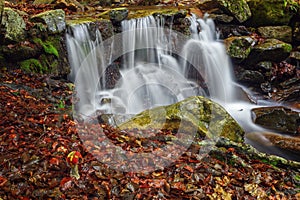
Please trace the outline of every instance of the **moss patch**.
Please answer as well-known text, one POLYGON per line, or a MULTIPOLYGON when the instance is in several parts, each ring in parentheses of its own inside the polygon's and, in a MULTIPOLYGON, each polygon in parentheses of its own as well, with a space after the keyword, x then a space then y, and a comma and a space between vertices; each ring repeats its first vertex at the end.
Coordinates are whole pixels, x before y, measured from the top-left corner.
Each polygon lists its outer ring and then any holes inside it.
POLYGON ((47 67, 45 67, 41 64, 39 60, 35 59, 27 59, 29 60, 22 61, 20 64, 21 69, 25 71, 26 72, 32 73, 30 72, 39 73, 43 73, 47 71, 47 67))
POLYGON ((58 51, 53 44, 54 43, 48 40, 44 41, 43 41, 39 38, 35 38, 33 41, 37 44, 41 45, 43 48, 45 53, 52 55, 54 55, 58 58, 59 58, 59 54, 58 51))

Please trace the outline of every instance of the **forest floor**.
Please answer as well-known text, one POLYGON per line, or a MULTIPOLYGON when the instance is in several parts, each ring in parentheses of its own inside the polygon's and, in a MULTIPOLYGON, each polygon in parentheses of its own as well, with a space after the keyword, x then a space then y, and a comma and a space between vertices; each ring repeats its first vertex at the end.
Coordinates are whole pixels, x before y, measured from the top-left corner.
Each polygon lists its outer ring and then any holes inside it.
MULTIPOLYGON (((300 174, 298 169, 288 165, 273 163, 239 151, 233 147, 217 147, 202 158, 198 158, 201 147, 197 138, 190 148, 175 161, 166 167, 150 172, 124 172, 112 169, 102 162, 101 158, 93 156, 83 143, 78 134, 80 123, 73 120, 72 105, 73 85, 65 80, 43 75, 24 74, 21 70, 7 71, 3 69, 0 73, 0 188, 0 199, 19 199, 23 200, 32 199, 300 199, 300 174), (77 151, 83 156, 79 161, 79 179, 70 176, 70 167, 66 161, 68 154, 73 151, 77 151)), ((105 131, 106 135, 114 144, 132 152, 149 150, 137 139, 124 140, 124 133, 105 124, 100 124, 105 131)), ((172 133, 165 132, 156 133, 151 142, 158 148, 168 143, 160 138, 172 135, 172 133)))

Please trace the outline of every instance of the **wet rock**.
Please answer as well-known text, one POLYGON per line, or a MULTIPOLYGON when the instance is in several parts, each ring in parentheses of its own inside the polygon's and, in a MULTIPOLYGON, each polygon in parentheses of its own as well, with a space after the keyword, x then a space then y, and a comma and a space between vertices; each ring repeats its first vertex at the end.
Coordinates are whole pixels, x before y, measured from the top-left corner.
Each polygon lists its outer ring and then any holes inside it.
POLYGON ((291 61, 292 64, 296 65, 296 66, 300 64, 300 51, 293 51, 290 53, 290 57, 289 57, 291 61))
POLYGON ((200 137, 217 138, 221 136, 237 142, 242 142, 244 133, 242 129, 234 119, 218 104, 202 96, 197 96, 188 98, 180 102, 167 106, 162 106, 141 112, 123 124, 119 125, 119 128, 124 129, 130 129, 134 128, 143 129, 147 129, 152 128, 159 129, 159 128, 172 131, 177 130, 193 134, 193 132, 197 132, 200 136, 200 137))
POLYGON ((62 33, 66 28, 65 17, 65 13, 64 11, 60 9, 55 9, 57 10, 51 10, 40 13, 31 17, 31 21, 36 22, 40 22, 47 25, 47 30, 48 28, 49 33, 53 34, 62 33))
POLYGON ((225 9, 225 11, 229 13, 237 19, 240 23, 244 22, 251 17, 251 11, 248 5, 246 0, 217 0, 220 5, 225 9))
POLYGON ((114 9, 109 12, 109 16, 111 21, 112 21, 113 24, 119 24, 119 23, 127 18, 129 12, 127 8, 116 8, 118 9, 114 9))
MULTIPOLYGON (((105 69, 105 79, 104 88, 107 89, 113 89, 117 83, 121 78, 122 77, 119 69, 119 65, 115 63, 114 63, 110 65, 105 69)), ((103 82, 103 78, 101 78, 101 82, 103 82)))
POLYGON ((263 37, 266 38, 272 38, 280 40, 285 42, 290 43, 292 42, 292 28, 289 26, 266 26, 264 27, 260 27, 257 29, 259 34, 263 37))
POLYGON ((255 85, 263 83, 265 81, 264 78, 264 77, 260 72, 256 71, 248 70, 244 70, 244 71, 237 75, 237 80, 240 82, 255 85))
POLYGON ((247 2, 252 13, 252 17, 247 22, 248 25, 256 27, 261 26, 282 25, 288 25, 293 15, 293 13, 288 11, 290 10, 286 8, 286 0, 263 0, 265 1, 257 0, 249 0, 247 2))
POLYGON ((262 108, 258 108, 252 109, 252 116, 254 123, 270 129, 279 131, 283 133, 298 134, 300 133, 300 113, 284 107, 260 107, 262 108))
POLYGON ((289 55, 293 47, 289 44, 276 39, 267 39, 262 43, 254 46, 251 50, 248 57, 244 61, 244 63, 248 66, 252 66, 262 61, 267 61, 280 62, 286 59, 289 55))
POLYGON ((25 22, 18 12, 13 9, 9 8, 4 8, 4 10, 2 16, 1 27, 3 30, 3 37, 1 42, 9 43, 10 42, 18 42, 24 40, 25 36, 25 30, 26 26, 25 22))
POLYGON ((224 40, 224 45, 225 43, 227 53, 235 62, 239 63, 245 59, 246 58, 247 58, 250 53, 251 50, 255 43, 255 41, 252 37, 248 36, 232 36, 234 37, 230 37, 224 40))
POLYGON ((267 133, 262 133, 262 137, 263 136, 267 139, 268 139, 271 144, 282 149, 288 150, 290 151, 299 152, 300 154, 300 137, 291 137, 278 134, 274 133, 269 133, 265 132, 267 133))

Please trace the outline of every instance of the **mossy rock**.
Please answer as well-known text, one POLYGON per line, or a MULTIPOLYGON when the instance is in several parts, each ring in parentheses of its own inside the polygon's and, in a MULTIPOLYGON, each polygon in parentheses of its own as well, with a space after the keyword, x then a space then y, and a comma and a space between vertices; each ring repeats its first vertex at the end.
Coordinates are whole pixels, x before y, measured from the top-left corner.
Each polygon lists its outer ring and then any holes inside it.
POLYGON ((256 27, 260 26, 281 25, 288 25, 291 19, 294 14, 289 8, 287 4, 288 0, 263 0, 265 1, 257 0, 248 0, 248 4, 251 10, 252 14, 252 18, 248 21, 248 25, 254 26, 256 27))
POLYGON ((224 43, 226 47, 227 54, 237 62, 240 62, 246 58, 249 54, 251 50, 254 43, 254 39, 252 37, 248 36, 231 36, 233 37, 226 38, 224 41, 224 43))
POLYGON ((37 44, 41 45, 43 48, 44 52, 51 55, 55 55, 58 59, 59 58, 59 54, 56 46, 58 45, 56 43, 56 45, 52 43, 54 42, 49 40, 43 41, 39 38, 35 38, 35 39, 32 40, 37 44))
POLYGON ((248 5, 246 0, 217 0, 219 4, 223 7, 224 7, 225 11, 226 11, 236 18, 240 23, 244 22, 250 18, 251 16, 251 11, 248 5))
POLYGON ((21 62, 20 64, 20 68, 26 72, 31 73, 43 73, 47 72, 48 69, 46 67, 41 64, 39 60, 35 59, 31 58, 33 59, 29 59, 21 62))
POLYGON ((257 45, 252 48, 250 53, 248 57, 243 61, 247 66, 253 66, 257 64, 262 61, 267 61, 280 62, 284 60, 289 56, 292 49, 292 45, 288 43, 286 43, 276 39, 267 39, 262 43, 257 45))
POLYGON ((237 142, 243 142, 244 131, 234 119, 227 113, 225 109, 218 104, 202 96, 194 96, 186 99, 180 102, 167 106, 162 106, 141 112, 126 122, 119 125, 118 128, 123 129, 135 129, 135 128, 143 130, 154 129, 159 129, 184 132, 190 134, 194 131, 201 138, 206 138, 215 139, 221 137, 225 137, 237 142))

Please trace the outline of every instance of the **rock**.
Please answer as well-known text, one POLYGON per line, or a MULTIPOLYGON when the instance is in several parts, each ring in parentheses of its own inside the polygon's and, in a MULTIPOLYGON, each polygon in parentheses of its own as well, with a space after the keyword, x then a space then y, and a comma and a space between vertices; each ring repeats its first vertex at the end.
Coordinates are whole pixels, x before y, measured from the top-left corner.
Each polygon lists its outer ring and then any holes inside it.
POLYGON ((42 48, 36 45, 31 44, 29 43, 28 45, 24 44, 19 44, 15 46, 9 48, 8 46, 3 46, 3 48, 2 50, 5 57, 5 58, 9 60, 20 61, 28 59, 37 57, 38 56, 42 53, 42 48))
POLYGON ((291 63, 295 65, 298 65, 296 64, 300 63, 300 51, 293 51, 290 53, 290 57, 289 58, 291 59, 291 63))
POLYGON ((3 30, 4 34, 3 40, 7 43, 14 42, 18 42, 24 40, 25 36, 25 30, 26 26, 25 22, 18 12, 13 9, 9 8, 4 8, 4 11, 2 17, 1 26, 3 30))
POLYGON ((273 145, 282 149, 283 149, 300 153, 300 137, 291 137, 278 134, 275 133, 265 132, 261 134, 263 135, 262 136, 269 140, 269 142, 273 145))
POLYGON ((293 33, 293 39, 298 42, 300 42, 300 22, 296 22, 294 26, 293 33))
POLYGON ((231 16, 224 14, 210 14, 209 17, 216 21, 225 23, 229 23, 233 21, 234 18, 231 16))
POLYGON ((237 19, 237 21, 241 23, 244 22, 251 17, 251 11, 248 5, 246 0, 217 0, 220 5, 224 8, 225 8, 225 11, 229 13, 237 19))
POLYGON ((218 25, 218 29, 220 33, 220 39, 225 39, 229 37, 236 36, 249 36, 251 34, 251 30, 250 32, 245 26, 236 25, 232 25, 230 24, 228 25, 218 25))
POLYGON ((251 18, 247 23, 248 25, 256 27, 261 26, 282 25, 288 25, 293 15, 293 13, 289 11, 286 6, 286 0, 263 0, 265 1, 257 0, 248 0, 247 2, 252 13, 252 17, 251 18))
POLYGON ((238 62, 238 63, 242 61, 246 58, 247 58, 251 50, 255 43, 255 41, 252 37, 248 36, 243 36, 237 37, 239 36, 232 36, 234 37, 230 37, 224 40, 224 45, 225 43, 227 53, 230 57, 234 59, 234 61, 238 62))
POLYGON ((65 13, 64 11, 60 9, 55 9, 57 10, 51 10, 40 13, 31 17, 31 21, 36 22, 41 22, 47 25, 47 26, 49 33, 53 34, 62 33, 66 28, 65 17, 65 13))
POLYGON ((141 112, 126 122, 119 125, 119 129, 131 129, 135 128, 142 129, 162 129, 174 131, 180 130, 182 132, 192 133, 194 131, 198 133, 200 137, 206 137, 215 139, 221 136, 237 142, 243 142, 243 138, 244 132, 238 124, 225 110, 225 109, 218 104, 202 96, 197 96, 188 98, 180 102, 167 106, 162 106, 141 112))
POLYGON ((249 55, 244 61, 244 63, 248 66, 252 66, 262 61, 265 61, 280 62, 286 59, 289 55, 293 47, 289 44, 276 39, 267 39, 262 43, 254 46, 251 50, 249 55))
POLYGON ((113 24, 117 24, 126 19, 128 15, 129 12, 127 8, 118 8, 116 9, 112 9, 109 13, 110 20, 111 20, 113 24))
POLYGON ((257 29, 259 34, 263 37, 266 38, 272 38, 280 40, 285 42, 290 43, 292 42, 292 28, 289 26, 266 26, 264 27, 260 27, 257 29))
POLYGON ((299 83, 298 85, 289 87, 288 89, 285 89, 277 91, 272 94, 272 99, 273 99, 280 102, 287 102, 291 101, 298 102, 300 101, 300 88, 299 83))
POLYGON ((237 76, 237 80, 240 82, 250 84, 255 84, 255 85, 263 83, 265 80, 264 81, 264 76, 259 72, 258 71, 244 70, 244 71, 238 74, 237 76))
POLYGON ((260 107, 262 108, 258 108, 252 109, 252 116, 254 123, 270 129, 279 131, 283 133, 298 134, 300 133, 300 113, 284 107, 260 107))

